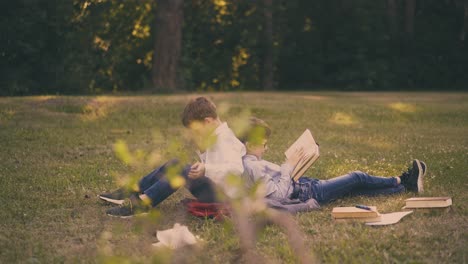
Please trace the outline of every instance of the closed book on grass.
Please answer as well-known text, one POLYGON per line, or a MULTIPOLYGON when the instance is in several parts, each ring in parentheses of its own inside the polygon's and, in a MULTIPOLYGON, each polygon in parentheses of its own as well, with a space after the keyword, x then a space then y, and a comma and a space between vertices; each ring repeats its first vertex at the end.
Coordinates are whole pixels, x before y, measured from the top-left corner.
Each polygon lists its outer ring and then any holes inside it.
POLYGON ((332 211, 332 218, 340 222, 343 221, 351 221, 372 222, 376 222, 381 221, 381 216, 378 212, 376 206, 369 206, 370 210, 363 209, 355 207, 334 207, 332 211))
POLYGON ((320 156, 319 151, 319 146, 314 139, 309 129, 306 129, 300 137, 286 150, 285 154, 288 159, 297 151, 302 149, 304 152, 304 158, 298 161, 298 162, 294 167, 292 174, 291 172, 291 177, 296 183, 304 174, 320 156))
POLYGON ((382 217, 383 216, 379 215, 375 217, 351 218, 334 218, 335 222, 339 223, 350 222, 355 222, 372 223, 380 222, 382 221, 382 217))
POLYGON ((451 197, 414 197, 416 198, 412 198, 406 199, 406 206, 403 208, 441 208, 448 207, 452 205, 452 201, 451 197))

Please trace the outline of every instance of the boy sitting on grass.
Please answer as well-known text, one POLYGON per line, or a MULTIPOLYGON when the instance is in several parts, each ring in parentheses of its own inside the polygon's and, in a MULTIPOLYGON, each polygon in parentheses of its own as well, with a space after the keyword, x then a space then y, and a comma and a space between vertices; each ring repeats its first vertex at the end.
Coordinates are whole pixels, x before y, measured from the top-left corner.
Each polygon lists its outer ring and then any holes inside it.
POLYGON ((407 171, 396 177, 376 177, 360 171, 355 171, 345 175, 327 180, 322 180, 304 177, 301 177, 298 182, 294 182, 291 178, 291 174, 294 168, 293 166, 304 156, 304 150, 299 150, 280 166, 262 159, 264 153, 267 149, 267 143, 271 130, 267 123, 260 119, 253 117, 249 120, 249 130, 241 140, 245 144, 247 152, 243 158, 244 170, 244 175, 249 185, 258 181, 262 181, 266 187, 266 198, 279 199, 287 198, 292 199, 299 199, 302 203, 310 199, 315 199, 320 205, 348 195, 388 195, 402 192, 406 190, 418 193, 423 191, 423 181, 426 171, 426 164, 416 159, 412 161, 412 165, 407 171))
MULTIPOLYGON (((225 122, 221 122, 217 114, 215 104, 204 97, 198 97, 187 104, 182 115, 182 124, 189 129, 192 136, 199 149, 199 157, 201 161, 190 165, 186 165, 179 174, 184 177, 188 189, 200 202, 209 203, 216 202, 216 185, 229 196, 233 195, 233 190, 226 186, 225 179, 227 175, 231 174, 240 176, 243 172, 242 156, 245 155, 245 147, 235 136, 233 132, 225 122)), ((107 210, 107 214, 124 218, 132 216, 136 213, 144 213, 150 209, 149 205, 156 206, 177 190, 171 186, 166 177, 167 169, 177 165, 180 161, 172 160, 156 169, 139 181, 138 189, 130 191, 122 188, 110 193, 100 194, 100 198, 109 202, 121 205, 107 210)))

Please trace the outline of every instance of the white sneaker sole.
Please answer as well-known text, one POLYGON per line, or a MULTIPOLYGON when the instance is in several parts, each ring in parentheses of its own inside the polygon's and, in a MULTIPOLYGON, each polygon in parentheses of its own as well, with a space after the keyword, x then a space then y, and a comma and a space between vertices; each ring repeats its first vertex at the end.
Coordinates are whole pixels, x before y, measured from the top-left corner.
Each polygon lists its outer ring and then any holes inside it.
POLYGON ((114 204, 121 205, 124 203, 124 200, 117 200, 109 198, 103 196, 99 196, 99 198, 103 200, 114 204))
POLYGON ((126 219, 132 218, 136 216, 143 216, 148 214, 147 212, 143 212, 141 213, 137 213, 133 215, 123 216, 119 216, 106 213, 106 215, 117 218, 126 219))
POLYGON ((427 166, 425 162, 421 161, 420 161, 422 169, 423 169, 423 175, 425 175, 427 171, 427 166))
MULTIPOLYGON (((417 192, 419 193, 423 193, 424 191, 424 181, 425 171, 423 172, 422 166, 420 161, 416 159, 416 160, 418 167, 419 172, 418 176, 417 187, 417 192)), ((427 165, 425 169, 427 170, 427 165)))

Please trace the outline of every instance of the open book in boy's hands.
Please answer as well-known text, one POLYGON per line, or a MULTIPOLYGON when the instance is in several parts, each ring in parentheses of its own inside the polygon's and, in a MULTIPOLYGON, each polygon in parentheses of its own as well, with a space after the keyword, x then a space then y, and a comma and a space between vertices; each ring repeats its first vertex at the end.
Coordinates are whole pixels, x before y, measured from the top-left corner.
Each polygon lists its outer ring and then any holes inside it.
POLYGON ((299 179, 306 171, 319 157, 319 146, 315 141, 309 129, 306 129, 302 135, 286 150, 285 154, 288 159, 298 150, 303 149, 304 153, 304 158, 300 159, 298 163, 294 167, 291 177, 296 183, 299 179))

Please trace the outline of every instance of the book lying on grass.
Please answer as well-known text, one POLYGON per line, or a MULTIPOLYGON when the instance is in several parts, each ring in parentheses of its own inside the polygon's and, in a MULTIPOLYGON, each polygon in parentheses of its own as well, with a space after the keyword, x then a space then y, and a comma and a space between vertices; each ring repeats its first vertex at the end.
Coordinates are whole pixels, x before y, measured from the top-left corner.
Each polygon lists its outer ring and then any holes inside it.
POLYGON ((380 226, 389 225, 397 223, 404 217, 412 213, 413 211, 396 212, 392 213, 380 214, 375 206, 369 206, 367 210, 355 207, 335 207, 332 211, 332 215, 336 222, 340 223, 345 222, 365 222, 366 225, 375 226, 380 226))
POLYGON ((381 215, 377 210, 376 206, 369 206, 370 210, 366 209, 363 209, 355 207, 334 207, 332 211, 332 218, 339 222, 345 221, 349 221, 372 222, 378 222, 382 219, 381 215))
POLYGON ((403 209, 412 208, 441 208, 448 207, 452 205, 452 201, 451 197, 414 197, 416 198, 412 198, 406 199, 406 205, 403 209))
POLYGON ((291 178, 296 182, 302 177, 307 170, 320 156, 319 151, 319 146, 315 141, 309 129, 306 129, 300 137, 286 150, 285 154, 288 159, 298 150, 302 149, 304 150, 305 158, 301 159, 295 166, 291 175, 291 178))

